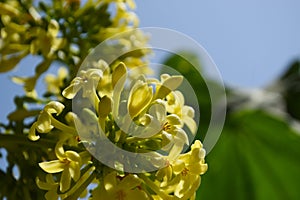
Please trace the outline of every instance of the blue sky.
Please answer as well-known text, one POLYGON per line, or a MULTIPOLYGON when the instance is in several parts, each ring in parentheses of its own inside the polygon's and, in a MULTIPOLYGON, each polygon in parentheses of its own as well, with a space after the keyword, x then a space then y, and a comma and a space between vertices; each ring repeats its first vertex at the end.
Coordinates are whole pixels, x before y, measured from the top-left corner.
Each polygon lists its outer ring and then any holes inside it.
POLYGON ((296 0, 253 0, 249 1, 233 0, 220 1, 214 0, 207 1, 195 0, 183 1, 175 0, 169 1, 153 0, 149 1, 137 0, 137 13, 140 18, 141 26, 156 26, 174 29, 190 36, 200 43, 209 53, 217 65, 225 82, 230 85, 248 87, 258 87, 266 85, 283 71, 285 66, 289 64, 293 59, 300 58, 300 1, 296 0))
MULTIPOLYGON (((278 76, 291 61, 300 57, 300 0, 254 0, 248 1, 234 0, 220 1, 212 0, 208 1, 192 0, 187 1, 171 0, 167 1, 155 0, 137 0, 137 14, 140 19, 140 26, 145 27, 150 26, 168 28, 184 33, 193 38, 203 46, 208 52, 217 65, 225 83, 232 86, 249 87, 261 87, 267 84, 278 76)), ((0 121, 6 120, 6 114, 14 109, 13 98, 16 93, 22 93, 22 87, 14 84, 10 82, 9 77, 13 74, 21 74, 28 71, 28 67, 32 70, 30 62, 26 62, 27 65, 17 69, 13 72, 8 74, 0 74, 0 91, 1 95, 0 102, 0 121)))

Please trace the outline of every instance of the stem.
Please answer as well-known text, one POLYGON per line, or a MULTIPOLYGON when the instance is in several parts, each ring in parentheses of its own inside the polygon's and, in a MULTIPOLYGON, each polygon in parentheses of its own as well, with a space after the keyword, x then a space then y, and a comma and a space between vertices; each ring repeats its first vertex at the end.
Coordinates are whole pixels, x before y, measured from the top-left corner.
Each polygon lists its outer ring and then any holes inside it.
POLYGON ((23 145, 32 147, 43 148, 47 148, 55 146, 56 142, 51 140, 45 139, 42 138, 37 141, 39 142, 35 142, 28 139, 26 135, 20 135, 4 134, 0 133, 0 146, 2 147, 14 149, 16 148, 16 145, 23 145))
POLYGON ((52 115, 50 115, 51 119, 51 124, 58 129, 62 131, 63 131, 68 134, 77 135, 77 132, 75 128, 68 126, 54 118, 52 115))

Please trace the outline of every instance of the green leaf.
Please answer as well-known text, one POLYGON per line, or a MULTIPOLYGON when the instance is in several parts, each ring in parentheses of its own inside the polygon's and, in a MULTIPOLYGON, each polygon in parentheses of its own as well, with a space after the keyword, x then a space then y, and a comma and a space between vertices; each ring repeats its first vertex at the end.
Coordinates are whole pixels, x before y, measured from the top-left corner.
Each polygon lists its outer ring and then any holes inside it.
POLYGON ((234 113, 229 116, 223 132, 216 146, 207 157, 207 162, 209 166, 208 172, 203 176, 202 183, 198 192, 198 199, 215 200, 230 200, 261 200, 270 199, 274 200, 291 199, 300 199, 299 185, 300 175, 299 171, 300 161, 300 135, 291 129, 288 123, 276 117, 261 111, 242 111, 234 113))
POLYGON ((284 74, 281 77, 278 84, 282 87, 276 87, 278 88, 282 88, 282 91, 279 92, 281 92, 286 104, 287 113, 291 114, 290 115, 298 120, 300 120, 300 103, 299 105, 300 99, 300 61, 298 60, 291 64, 284 74))

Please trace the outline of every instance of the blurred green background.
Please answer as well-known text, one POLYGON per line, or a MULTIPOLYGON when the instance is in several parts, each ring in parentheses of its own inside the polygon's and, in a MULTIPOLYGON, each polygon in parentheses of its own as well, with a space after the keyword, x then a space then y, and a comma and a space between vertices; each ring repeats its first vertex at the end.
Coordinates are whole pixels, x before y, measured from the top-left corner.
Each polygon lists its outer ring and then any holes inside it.
MULTIPOLYGON (((206 158, 209 168, 206 174, 202 176, 202 183, 198 192, 197 199, 212 200, 222 200, 226 199, 231 200, 264 200, 268 199, 279 200, 285 199, 294 200, 300 199, 299 183, 300 177, 299 169, 300 163, 300 125, 298 120, 300 119, 300 64, 298 60, 286 67, 286 71, 272 83, 267 87, 259 89, 246 90, 226 88, 228 101, 226 121, 221 135, 216 145, 206 158)), ((203 141, 209 123, 211 106, 207 87, 200 74, 190 65, 188 60, 197 59, 192 53, 185 53, 185 60, 181 57, 174 55, 165 60, 165 64, 169 66, 173 66, 187 78, 196 92, 199 101, 200 109, 200 123, 197 137, 203 141)))

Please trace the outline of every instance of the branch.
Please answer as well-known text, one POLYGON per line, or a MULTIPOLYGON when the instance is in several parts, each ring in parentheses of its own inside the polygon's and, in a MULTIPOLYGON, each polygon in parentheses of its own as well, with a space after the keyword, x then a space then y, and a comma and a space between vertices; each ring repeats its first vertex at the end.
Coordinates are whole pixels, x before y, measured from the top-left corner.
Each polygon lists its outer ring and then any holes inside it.
POLYGON ((26 135, 20 135, 6 134, 0 133, 0 147, 9 148, 9 149, 16 148, 17 145, 30 146, 30 147, 43 148, 47 148, 55 146, 56 142, 51 140, 45 139, 42 138, 37 141, 32 141, 28 139, 26 135))

